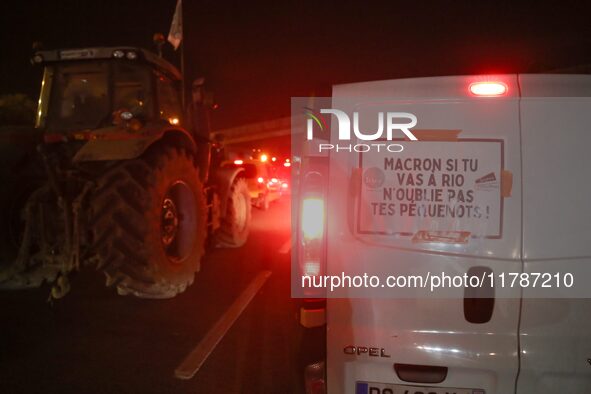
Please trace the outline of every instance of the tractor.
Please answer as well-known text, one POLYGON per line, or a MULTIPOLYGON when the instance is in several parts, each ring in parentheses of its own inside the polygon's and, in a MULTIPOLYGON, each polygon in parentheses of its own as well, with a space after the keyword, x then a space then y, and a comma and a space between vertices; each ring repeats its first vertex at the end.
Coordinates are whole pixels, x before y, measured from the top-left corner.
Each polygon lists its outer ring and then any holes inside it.
POLYGON ((0 240, 0 288, 36 287, 46 282, 51 284, 51 300, 63 297, 70 288, 69 274, 90 266, 105 273, 106 285, 116 288, 118 293, 147 298, 170 298, 183 291, 192 283, 207 245, 222 247, 240 247, 247 241, 251 216, 250 197, 242 168, 223 168, 224 148, 220 140, 212 137, 209 127, 209 116, 213 101, 202 79, 195 80, 186 95, 182 75, 170 62, 147 50, 133 47, 101 47, 95 48, 36 51, 31 60, 44 69, 34 129, 0 130, 0 153, 3 163, 0 173, 4 190, 0 198, 0 213, 3 225, 0 240))

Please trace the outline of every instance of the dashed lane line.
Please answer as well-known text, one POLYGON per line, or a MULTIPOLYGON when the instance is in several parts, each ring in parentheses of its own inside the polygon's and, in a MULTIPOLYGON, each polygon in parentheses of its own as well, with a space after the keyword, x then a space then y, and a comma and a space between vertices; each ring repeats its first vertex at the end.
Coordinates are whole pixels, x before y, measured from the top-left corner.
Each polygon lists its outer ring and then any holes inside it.
POLYGON ((226 311, 209 331, 201 341, 186 357, 174 371, 174 376, 179 379, 187 380, 192 378, 199 370, 221 340, 242 313, 270 276, 272 271, 261 271, 257 275, 226 311))

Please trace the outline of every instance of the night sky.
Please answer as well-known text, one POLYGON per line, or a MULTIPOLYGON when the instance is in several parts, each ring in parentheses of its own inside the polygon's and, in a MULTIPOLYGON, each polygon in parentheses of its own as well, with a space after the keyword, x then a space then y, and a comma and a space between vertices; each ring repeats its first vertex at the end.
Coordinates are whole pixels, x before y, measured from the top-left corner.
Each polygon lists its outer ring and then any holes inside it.
MULTIPOLYGON (((345 3, 293 2, 206 2, 185 0, 185 58, 189 77, 205 76, 213 88, 220 107, 214 116, 214 127, 220 128, 289 115, 289 100, 291 96, 330 95, 331 84, 403 77, 495 72, 525 72, 591 62, 591 7, 585 2, 571 3, 563 2, 530 2, 517 6, 510 2, 428 2, 410 1, 370 2, 345 3)), ((45 48, 121 45, 152 47, 151 39, 154 32, 168 33, 176 0, 30 1, 2 1, 0 12, 2 59, 0 63, 0 94, 22 92, 36 97, 41 74, 29 62, 32 41, 42 41, 45 48)), ((179 57, 169 45, 164 55, 177 65, 179 57)))

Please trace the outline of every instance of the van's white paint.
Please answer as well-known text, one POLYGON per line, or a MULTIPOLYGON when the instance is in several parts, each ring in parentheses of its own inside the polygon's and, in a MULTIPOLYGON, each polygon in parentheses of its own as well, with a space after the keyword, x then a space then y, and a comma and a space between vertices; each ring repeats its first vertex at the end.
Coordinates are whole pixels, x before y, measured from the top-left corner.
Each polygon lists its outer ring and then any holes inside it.
MULTIPOLYGON (((521 105, 521 123, 523 162, 523 194, 524 230, 523 258, 525 272, 566 271, 579 264, 591 265, 591 184, 590 180, 591 162, 591 76, 523 75, 520 80, 522 94, 521 105)), ((587 361, 591 356, 591 299, 532 299, 524 298, 520 328, 521 356, 521 369, 518 381, 518 394, 573 393, 591 393, 591 366, 587 361)), ((580 275, 574 278, 581 281, 591 279, 580 275)))

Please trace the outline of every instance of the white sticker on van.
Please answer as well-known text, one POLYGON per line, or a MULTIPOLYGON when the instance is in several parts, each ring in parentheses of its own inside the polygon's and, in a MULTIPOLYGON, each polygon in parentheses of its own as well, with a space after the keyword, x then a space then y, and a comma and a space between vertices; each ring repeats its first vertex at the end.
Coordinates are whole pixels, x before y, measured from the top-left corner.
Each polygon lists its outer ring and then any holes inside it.
POLYGON ((358 232, 366 234, 395 234, 412 236, 420 231, 453 232, 467 232, 473 237, 501 238, 502 234, 503 199, 501 193, 501 175, 503 171, 503 140, 459 139, 452 141, 422 141, 405 143, 403 151, 398 153, 382 152, 360 153, 360 165, 362 172, 361 192, 358 208, 358 232))

